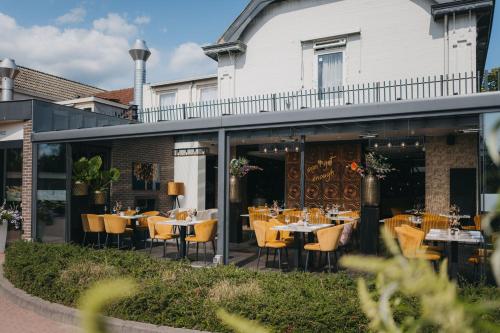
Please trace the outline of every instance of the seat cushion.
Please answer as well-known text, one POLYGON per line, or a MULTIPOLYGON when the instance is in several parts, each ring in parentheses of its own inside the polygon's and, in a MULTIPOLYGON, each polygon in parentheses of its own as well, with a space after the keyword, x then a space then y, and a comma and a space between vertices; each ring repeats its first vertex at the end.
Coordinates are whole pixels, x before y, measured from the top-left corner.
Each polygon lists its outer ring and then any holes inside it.
POLYGON ((286 243, 282 241, 277 240, 275 241, 270 241, 266 242, 265 247, 272 248, 282 248, 286 247, 286 243))
POLYGON ((165 233, 163 234, 159 234, 155 235, 155 238, 158 239, 166 240, 173 239, 177 238, 178 236, 174 234, 165 233))
POLYGON ((318 243, 307 243, 309 244, 305 244, 304 248, 305 250, 314 251, 320 251, 320 244, 318 243))
POLYGON ((439 260, 441 257, 440 253, 433 251, 427 250, 429 251, 421 252, 418 253, 414 256, 417 258, 429 260, 433 261, 435 260, 439 260))
POLYGON ((199 239, 194 235, 192 236, 188 236, 184 239, 187 241, 190 242, 199 242, 199 239))

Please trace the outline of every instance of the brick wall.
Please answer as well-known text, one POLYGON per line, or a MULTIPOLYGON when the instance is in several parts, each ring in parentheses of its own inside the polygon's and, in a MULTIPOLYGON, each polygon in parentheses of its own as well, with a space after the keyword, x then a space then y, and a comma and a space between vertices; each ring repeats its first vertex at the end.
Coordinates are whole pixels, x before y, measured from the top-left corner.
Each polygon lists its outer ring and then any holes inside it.
POLYGON ((31 231, 32 222, 31 217, 33 200, 32 195, 32 145, 31 141, 32 125, 32 120, 24 122, 23 131, 23 158, 22 181, 22 213, 24 221, 23 224, 23 231, 24 229, 23 239, 31 239, 32 235, 32 229, 31 231))
POLYGON ((148 138, 117 140, 113 141, 111 157, 112 166, 118 168, 121 173, 120 180, 112 185, 111 192, 111 202, 121 201, 124 207, 134 207, 136 197, 156 197, 158 209, 166 211, 172 208, 172 200, 167 194, 167 182, 174 179, 174 159, 172 155, 172 151, 174 147, 174 142, 173 137, 156 137, 154 138, 148 138), (160 167, 160 190, 156 191, 132 190, 132 162, 140 162, 159 163, 160 167))
POLYGON ((426 137, 426 180, 425 184, 426 200, 426 210, 438 213, 443 213, 448 211, 450 201, 450 168, 477 168, 477 159, 478 155, 477 148, 477 135, 461 135, 456 137, 455 145, 447 145, 445 136, 433 137, 426 137))

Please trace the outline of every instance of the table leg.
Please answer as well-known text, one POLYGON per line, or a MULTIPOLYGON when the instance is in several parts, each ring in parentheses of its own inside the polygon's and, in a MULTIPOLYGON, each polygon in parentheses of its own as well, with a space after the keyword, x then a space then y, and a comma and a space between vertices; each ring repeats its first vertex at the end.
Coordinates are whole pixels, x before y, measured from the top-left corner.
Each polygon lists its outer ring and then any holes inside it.
POLYGON ((180 226, 180 256, 182 259, 186 258, 186 252, 187 248, 186 243, 186 226, 180 226))
POLYGON ((458 242, 452 241, 450 244, 450 257, 448 269, 450 278, 454 280, 458 279, 457 278, 458 264, 458 242))
POLYGON ((295 262, 294 262, 296 270, 297 269, 299 269, 302 265, 302 235, 304 234, 296 232, 294 235, 294 240, 296 251, 295 262))

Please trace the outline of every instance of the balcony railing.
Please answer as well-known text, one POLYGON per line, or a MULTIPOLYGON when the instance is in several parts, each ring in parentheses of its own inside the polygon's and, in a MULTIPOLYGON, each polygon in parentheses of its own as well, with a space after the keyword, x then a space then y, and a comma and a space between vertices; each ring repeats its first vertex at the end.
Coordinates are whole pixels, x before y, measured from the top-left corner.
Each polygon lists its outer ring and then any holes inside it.
POLYGON ((236 115, 255 114, 265 112, 274 112, 326 107, 332 107, 343 105, 363 104, 432 98, 449 96, 473 94, 487 90, 498 90, 500 77, 497 72, 492 84, 490 79, 489 84, 481 80, 488 75, 481 76, 477 73, 463 73, 448 75, 432 76, 410 79, 377 82, 365 84, 356 84, 322 89, 302 90, 293 92, 275 93, 244 97, 240 97, 203 102, 147 108, 138 112, 138 120, 147 123, 152 122, 214 117, 236 115))

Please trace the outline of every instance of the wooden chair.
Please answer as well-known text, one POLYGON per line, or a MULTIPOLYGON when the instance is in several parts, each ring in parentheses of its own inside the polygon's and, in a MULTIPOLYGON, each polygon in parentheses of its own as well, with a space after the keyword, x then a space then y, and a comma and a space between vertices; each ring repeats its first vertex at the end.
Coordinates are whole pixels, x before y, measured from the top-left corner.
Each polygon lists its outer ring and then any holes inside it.
POLYGON ((269 249, 274 249, 275 251, 273 261, 273 265, 275 261, 276 255, 278 253, 278 266, 281 270, 281 249, 287 249, 287 244, 284 240, 278 240, 279 232, 271 229, 272 225, 270 225, 268 221, 260 220, 254 221, 255 233, 259 250, 258 251, 257 269, 259 269, 259 265, 261 253, 262 249, 266 249, 266 266, 268 259, 269 253, 269 249))
POLYGON ((106 232, 105 231, 104 218, 99 216, 95 214, 86 214, 88 222, 89 231, 87 232, 92 233, 97 233, 98 247, 101 247, 100 237, 100 233, 106 232))
POLYGON ((131 240, 133 229, 127 228, 128 220, 124 218, 119 216, 106 214, 104 217, 104 224, 105 230, 107 234, 106 237, 105 245, 107 248, 108 240, 109 236, 117 236, 117 241, 118 249, 122 248, 121 247, 121 240, 120 236, 124 237, 125 236, 129 236, 131 240))
POLYGON ((318 243, 311 243, 305 244, 304 249, 307 251, 306 256, 306 260, 305 269, 307 272, 308 266, 309 255, 310 251, 318 251, 321 253, 326 253, 328 262, 328 269, 331 273, 331 259, 330 254, 333 253, 335 254, 335 262, 338 270, 338 263, 337 250, 339 245, 339 241, 344 227, 344 225, 338 225, 318 230, 316 234, 318 239, 318 243))
POLYGON ((176 240, 177 251, 179 252, 178 235, 175 234, 173 226, 169 225, 162 224, 158 224, 158 222, 168 221, 169 219, 165 217, 159 216, 151 216, 147 218, 149 234, 150 238, 150 255, 153 247, 153 241, 163 241, 163 257, 167 256, 166 255, 166 244, 167 240, 174 239, 176 240))
POLYGON ((199 246, 201 242, 204 246, 204 259, 205 265, 207 262, 207 249, 206 245, 209 241, 212 244, 214 256, 215 256, 216 250, 215 243, 215 239, 217 231, 217 220, 207 220, 194 225, 194 229, 195 235, 186 237, 187 245, 187 249, 189 249, 189 244, 192 242, 196 243, 196 260, 198 260, 199 246))

